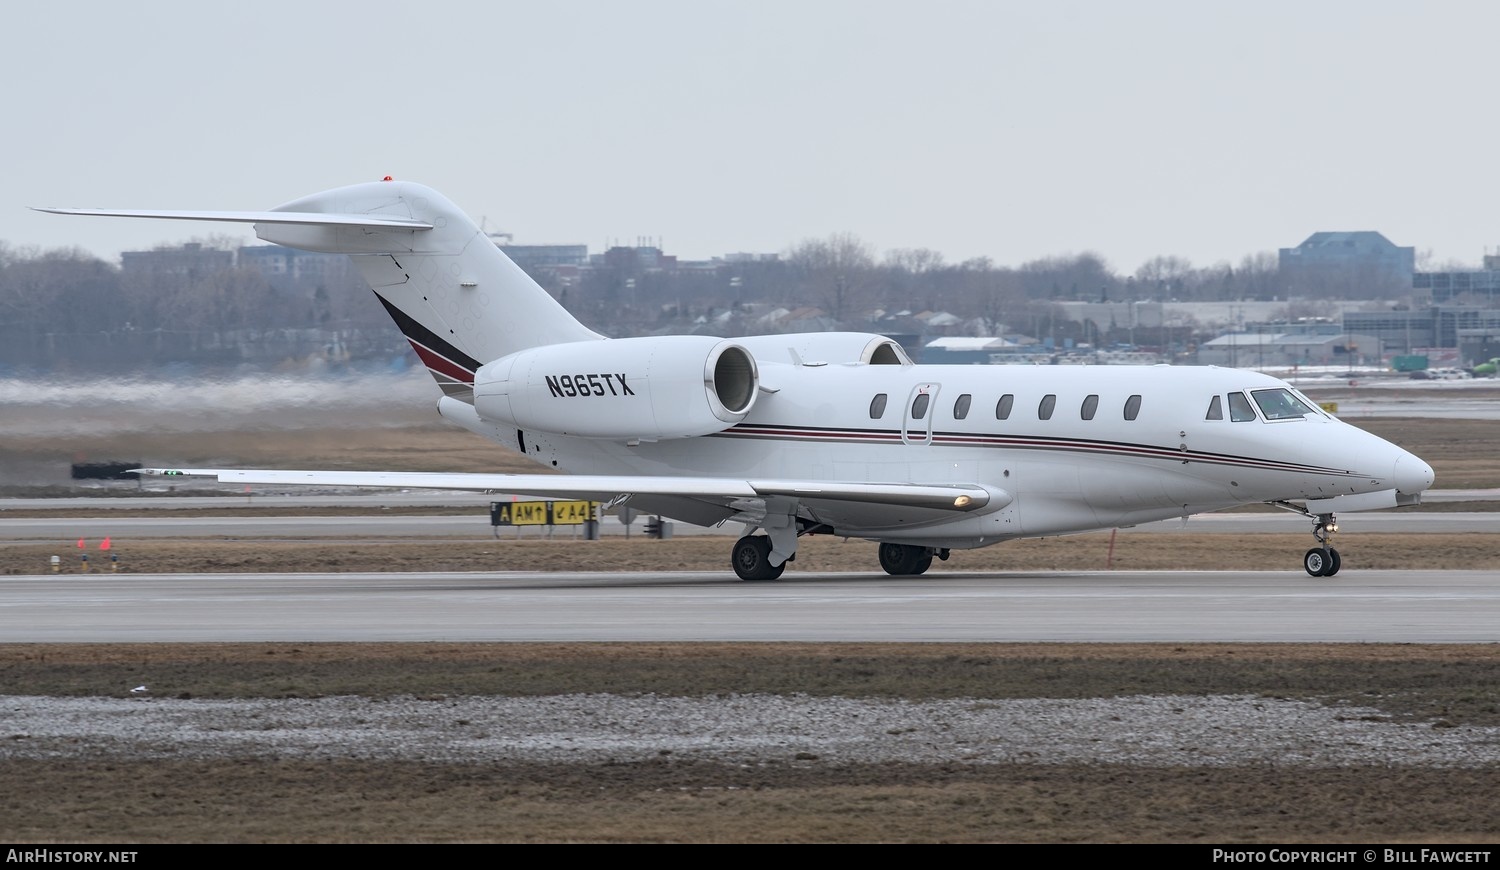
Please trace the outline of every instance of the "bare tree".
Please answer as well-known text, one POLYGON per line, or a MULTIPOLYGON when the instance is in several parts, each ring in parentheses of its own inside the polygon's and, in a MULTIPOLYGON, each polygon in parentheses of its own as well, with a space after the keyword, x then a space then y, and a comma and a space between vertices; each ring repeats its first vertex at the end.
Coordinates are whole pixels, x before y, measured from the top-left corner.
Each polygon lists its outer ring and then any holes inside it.
POLYGON ((1193 268, 1191 262, 1184 258, 1167 255, 1159 255, 1149 260, 1137 269, 1134 276, 1144 290, 1157 299, 1165 299, 1181 297, 1184 288, 1193 274, 1193 268))
POLYGON ((848 314, 852 304, 865 298, 872 282, 874 267, 874 257, 869 247, 852 234, 842 233, 819 239, 805 240, 791 249, 787 256, 788 263, 800 286, 803 300, 819 300, 832 319, 841 323, 848 314))
POLYGON ((129 317, 121 298, 117 272, 110 266, 79 248, 51 250, 26 256, 12 256, 0 272, 0 322, 9 327, 44 332, 80 332, 104 330, 129 317))
POLYGON ((1023 291, 1030 298, 1060 301, 1073 299, 1096 300, 1103 294, 1117 293, 1121 281, 1101 256, 1090 251, 1081 254, 1050 257, 1024 263, 1017 270, 1023 291))

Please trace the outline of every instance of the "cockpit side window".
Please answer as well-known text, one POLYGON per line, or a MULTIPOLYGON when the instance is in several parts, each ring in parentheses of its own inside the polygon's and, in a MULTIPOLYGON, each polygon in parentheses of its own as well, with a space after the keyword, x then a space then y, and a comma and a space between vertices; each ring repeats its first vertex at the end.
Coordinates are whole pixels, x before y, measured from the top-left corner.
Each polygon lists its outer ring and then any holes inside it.
POLYGON ((878 393, 872 400, 870 406, 869 413, 870 419, 878 419, 884 416, 887 403, 887 393, 878 393))
POLYGON ((1221 397, 1215 394, 1212 398, 1204 420, 1223 420, 1223 411, 1221 397))
POLYGON ((1252 396, 1267 420, 1299 419, 1309 414, 1316 413, 1314 409, 1295 396, 1289 389, 1266 389, 1253 391, 1252 396))
POLYGON ((1228 401, 1231 421, 1238 422, 1253 421, 1257 419, 1254 410, 1246 396, 1240 392, 1233 392, 1228 394, 1228 401))

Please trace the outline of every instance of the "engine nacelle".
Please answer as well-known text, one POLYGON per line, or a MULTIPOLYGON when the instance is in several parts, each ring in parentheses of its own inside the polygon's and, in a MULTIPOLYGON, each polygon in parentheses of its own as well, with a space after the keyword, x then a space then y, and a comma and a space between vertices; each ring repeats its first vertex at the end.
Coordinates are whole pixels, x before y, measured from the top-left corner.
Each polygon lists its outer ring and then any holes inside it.
POLYGON ((475 378, 475 411, 484 419, 542 432, 591 438, 652 440, 696 436, 719 432, 743 420, 755 403, 760 376, 753 355, 733 341, 707 336, 665 336, 578 342, 531 348, 481 366, 475 378))

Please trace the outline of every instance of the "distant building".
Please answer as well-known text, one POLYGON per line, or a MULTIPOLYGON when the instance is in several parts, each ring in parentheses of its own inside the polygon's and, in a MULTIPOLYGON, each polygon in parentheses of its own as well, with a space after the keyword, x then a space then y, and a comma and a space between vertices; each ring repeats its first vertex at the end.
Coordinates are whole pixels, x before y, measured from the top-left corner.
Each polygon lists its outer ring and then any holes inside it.
POLYGON ((922 348, 920 359, 921 363, 942 364, 981 365, 991 364, 992 354, 1009 352, 1019 347, 1016 343, 1000 337, 979 337, 952 336, 935 339, 926 343, 922 348))
POLYGON ((176 248, 162 248, 150 251, 123 252, 121 256, 122 272, 126 274, 169 274, 189 276, 208 275, 232 269, 234 262, 234 252, 206 247, 199 243, 188 243, 176 248))
POLYGON ((1500 302, 1500 257, 1486 255, 1482 271, 1418 272, 1413 275, 1413 289, 1418 296, 1436 305, 1455 303, 1493 306, 1500 302))
POLYGON ((1387 353, 1412 353, 1421 348, 1458 348, 1464 334, 1500 332, 1500 309, 1448 305, 1408 310, 1362 312, 1346 311, 1342 317, 1346 331, 1370 334, 1381 339, 1387 353))
POLYGON ((1199 364, 1246 368, 1306 366, 1326 366, 1361 365, 1377 363, 1382 359, 1382 347, 1379 338, 1369 335, 1301 333, 1240 332, 1217 337, 1200 345, 1198 351, 1199 364))
POLYGON ((1411 352, 1413 348, 1437 346, 1437 308, 1422 308, 1413 310, 1347 311, 1343 313, 1344 328, 1350 331, 1373 335, 1379 338, 1387 352, 1405 354, 1411 352))
POLYGON ((344 254, 318 253, 275 245, 241 247, 237 252, 239 265, 259 272, 270 286, 279 289, 304 289, 342 284, 350 280, 352 269, 350 258, 344 254))
POLYGON ((1289 295, 1313 298, 1382 298, 1407 295, 1415 270, 1415 248, 1397 246, 1377 231, 1316 232, 1295 248, 1279 249, 1279 278, 1289 295))
POLYGON ((677 267, 677 256, 665 254, 660 247, 652 246, 615 246, 608 249, 603 253, 590 256, 588 265, 597 269, 611 269, 624 272, 675 271, 677 267))
POLYGON ((558 245, 499 245, 500 250, 519 266, 530 274, 536 269, 556 269, 560 267, 580 267, 586 265, 589 259, 587 245, 560 244, 558 245))

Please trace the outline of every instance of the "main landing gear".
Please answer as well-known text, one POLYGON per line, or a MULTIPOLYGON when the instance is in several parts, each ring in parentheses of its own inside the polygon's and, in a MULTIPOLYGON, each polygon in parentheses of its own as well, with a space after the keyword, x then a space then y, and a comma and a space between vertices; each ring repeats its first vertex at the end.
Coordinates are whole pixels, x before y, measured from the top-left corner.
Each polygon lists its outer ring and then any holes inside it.
POLYGON ((772 545, 770 537, 762 535, 746 535, 738 540, 732 549, 731 560, 734 571, 744 581, 768 581, 778 579, 785 570, 786 562, 773 566, 769 562, 772 545))
POLYGON ((947 548, 936 549, 928 547, 890 543, 880 543, 878 552, 880 564, 887 573, 894 576, 912 576, 921 575, 929 569, 935 556, 941 560, 947 561, 950 552, 947 548))
MULTIPOLYGON (((769 535, 745 535, 736 542, 731 553, 731 564, 737 576, 746 581, 769 581, 778 579, 785 571, 786 561, 774 566, 769 563, 773 544, 769 535)), ((878 549, 879 561, 886 573, 895 576, 920 576, 929 569, 934 559, 948 560, 949 549, 889 543, 881 543, 878 549)))
POLYGON ((1314 528, 1313 533, 1320 545, 1305 552, 1302 565, 1310 576, 1319 577, 1331 577, 1338 573, 1342 564, 1338 551, 1331 546, 1332 535, 1338 531, 1335 515, 1330 513, 1317 515, 1314 519, 1314 528))

